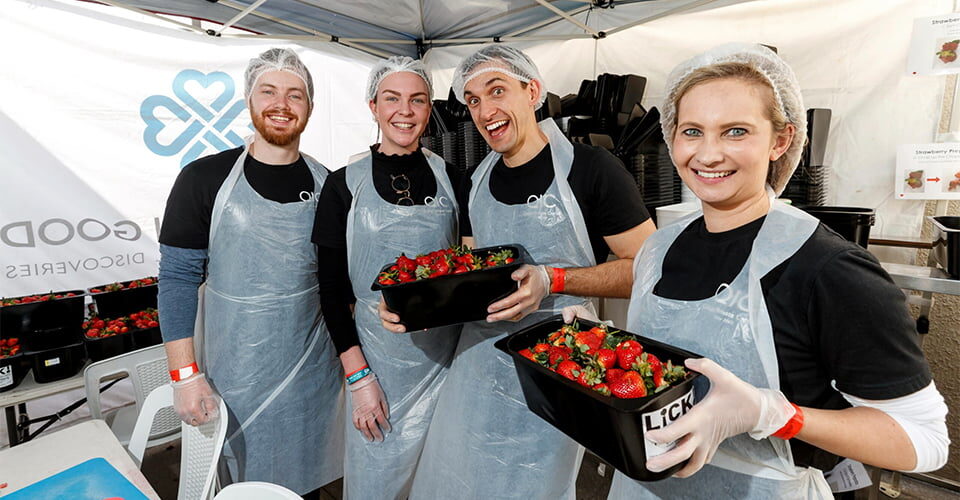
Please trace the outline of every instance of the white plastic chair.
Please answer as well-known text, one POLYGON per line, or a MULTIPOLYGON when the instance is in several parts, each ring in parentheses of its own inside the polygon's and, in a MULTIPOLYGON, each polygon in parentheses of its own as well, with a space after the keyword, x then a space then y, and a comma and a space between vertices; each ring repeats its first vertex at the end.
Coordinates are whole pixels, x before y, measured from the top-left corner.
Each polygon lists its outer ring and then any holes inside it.
MULTIPOLYGON (((90 364, 84 371, 84 379, 87 402, 92 418, 103 419, 99 389, 103 378, 126 373, 131 379, 136 405, 119 408, 108 423, 120 442, 125 445, 128 443, 144 401, 154 388, 170 383, 164 345, 156 345, 90 364)), ((153 426, 150 430, 148 446, 154 446, 179 439, 180 420, 171 407, 162 411, 154 420, 153 426)))
MULTIPOLYGON (((181 456, 179 485, 177 498, 181 500, 201 500, 213 497, 217 466, 226 435, 227 427, 227 406, 221 399, 219 408, 220 418, 200 426, 195 427, 181 422, 181 456)), ((147 436, 158 411, 173 405, 173 389, 171 385, 165 384, 153 390, 146 399, 130 439, 128 450, 137 464, 141 464, 146 446, 147 436)))
POLYGON ((290 490, 282 486, 271 483, 251 481, 231 484, 221 490, 214 498, 214 500, 302 500, 302 497, 290 490))

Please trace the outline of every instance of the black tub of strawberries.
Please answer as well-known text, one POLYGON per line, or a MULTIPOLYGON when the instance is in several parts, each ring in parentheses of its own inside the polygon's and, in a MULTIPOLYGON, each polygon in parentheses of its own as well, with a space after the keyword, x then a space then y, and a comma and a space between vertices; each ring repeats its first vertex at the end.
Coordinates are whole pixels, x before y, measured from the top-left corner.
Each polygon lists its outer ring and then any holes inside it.
POLYGON ((83 366, 86 360, 83 341, 73 344, 37 352, 26 353, 32 363, 35 381, 39 383, 48 383, 69 378, 77 374, 83 366))
POLYGON ((84 333, 84 341, 89 358, 93 361, 97 361, 117 356, 136 349, 152 346, 161 343, 156 309, 149 308, 120 318, 106 319, 94 317, 83 323, 84 333))
POLYGON ((491 303, 506 297, 517 290, 517 283, 511 279, 511 274, 530 259, 521 245, 503 245, 491 247, 473 249, 457 246, 420 255, 412 258, 402 255, 382 268, 370 289, 381 292, 388 309, 398 314, 408 332, 484 319, 488 314, 486 309, 491 303))
POLYGON ((103 285, 87 289, 96 304, 98 316, 106 318, 116 318, 149 308, 157 308, 157 277, 148 277, 140 279, 103 285))
POLYGON ((528 409, 631 478, 642 481, 656 481, 670 476, 684 465, 680 464, 661 472, 646 470, 646 460, 670 450, 673 445, 658 445, 643 439, 644 432, 664 427, 686 413, 695 404, 693 382, 700 375, 682 367, 685 359, 702 357, 697 354, 627 332, 609 329, 604 325, 581 319, 571 325, 565 325, 561 316, 557 315, 497 341, 494 346, 512 356, 528 409))
POLYGON ((21 346, 18 338, 0 338, 0 393, 14 389, 20 384, 30 369, 29 359, 21 351, 21 346))
POLYGON ((0 299, 0 329, 5 337, 18 337, 23 344, 25 350, 40 350, 79 342, 84 312, 84 293, 81 289, 60 292, 0 299))

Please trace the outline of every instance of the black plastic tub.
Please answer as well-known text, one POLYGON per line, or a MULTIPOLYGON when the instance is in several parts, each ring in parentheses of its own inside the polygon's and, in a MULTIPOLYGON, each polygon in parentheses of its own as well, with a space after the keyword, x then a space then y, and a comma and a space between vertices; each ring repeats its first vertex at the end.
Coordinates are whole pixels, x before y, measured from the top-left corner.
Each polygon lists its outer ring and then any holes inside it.
MULTIPOLYGON (((490 304, 506 297, 517 290, 517 283, 511 279, 511 274, 530 259, 523 247, 519 245, 502 245, 471 250, 474 255, 484 258, 489 254, 508 249, 514 251, 514 262, 491 268, 391 285, 380 285, 375 279, 370 289, 381 292, 388 309, 398 314, 408 332, 484 319, 488 315, 487 308, 490 304)), ((391 262, 380 269, 382 273, 395 263, 391 262)))
POLYGON ((26 353, 32 360, 35 381, 39 383, 48 383, 72 377, 78 373, 86 361, 83 341, 75 344, 38 352, 26 353))
POLYGON ((0 358, 0 393, 14 389, 21 383, 29 371, 30 367, 30 358, 20 351, 17 355, 0 358))
POLYGON ((39 329, 24 333, 21 338, 21 342, 26 350, 35 352, 42 351, 75 344, 82 341, 82 329, 79 327, 56 327, 52 328, 39 329))
POLYGON ((14 305, 0 307, 0 329, 5 337, 19 337, 26 343, 30 333, 36 331, 44 331, 62 328, 73 332, 79 335, 84 313, 84 291, 80 290, 53 292, 58 295, 74 294, 74 296, 45 301, 14 305))
POLYGON ((145 348, 163 343, 160 327, 152 327, 150 328, 136 330, 129 332, 131 336, 134 350, 145 348))
POLYGON ((97 361, 114 357, 130 351, 134 349, 131 332, 127 332, 106 337, 101 337, 93 338, 85 336, 83 340, 86 348, 87 354, 90 360, 97 361))
POLYGON ((960 216, 933 216, 931 220, 934 230, 933 258, 954 279, 960 279, 960 216))
POLYGON ((875 210, 868 208, 833 206, 810 206, 800 208, 813 216, 848 240, 856 243, 866 249, 868 244, 870 229, 875 223, 875 210))
MULTIPOLYGON (((693 384, 699 374, 688 370, 688 377, 681 382, 659 393, 636 399, 623 399, 602 395, 593 390, 561 376, 519 354, 520 350, 531 347, 564 324, 561 316, 557 315, 497 341, 494 346, 512 356, 526 402, 529 409, 552 425, 631 478, 642 481, 656 481, 670 476, 685 464, 680 464, 661 472, 652 472, 646 469, 646 459, 659 454, 642 436, 647 431, 663 427, 686 413, 695 404, 693 384)), ((669 360, 682 366, 685 359, 703 357, 694 353, 624 331, 632 336, 648 351, 665 363, 669 360)), ((590 328, 598 324, 578 318, 580 327, 590 328)))
MULTIPOLYGON (((109 285, 94 287, 87 289, 96 304, 98 316, 105 318, 117 318, 149 308, 157 308, 157 296, 158 284, 154 284, 132 288, 125 288, 121 290, 106 292, 92 292, 91 290, 104 288, 109 285)), ((133 281, 120 283, 126 286, 133 281)))

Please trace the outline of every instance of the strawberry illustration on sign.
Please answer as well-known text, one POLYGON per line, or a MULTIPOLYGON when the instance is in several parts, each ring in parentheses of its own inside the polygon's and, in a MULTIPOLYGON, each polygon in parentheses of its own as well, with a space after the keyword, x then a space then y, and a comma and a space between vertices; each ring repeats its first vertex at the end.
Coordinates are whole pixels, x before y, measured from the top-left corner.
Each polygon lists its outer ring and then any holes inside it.
POLYGON ((957 54, 958 46, 960 46, 960 40, 953 40, 942 44, 941 49, 936 52, 937 57, 945 64, 954 62, 957 58, 957 54))

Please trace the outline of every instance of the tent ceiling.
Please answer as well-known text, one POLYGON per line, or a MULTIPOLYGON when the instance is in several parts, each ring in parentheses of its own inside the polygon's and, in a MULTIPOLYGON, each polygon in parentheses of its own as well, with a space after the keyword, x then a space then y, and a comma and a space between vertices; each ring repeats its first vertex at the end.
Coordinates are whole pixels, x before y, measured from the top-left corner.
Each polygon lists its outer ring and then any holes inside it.
POLYGON ((214 22, 248 31, 251 35, 231 35, 269 37, 340 43, 381 56, 400 54, 415 56, 432 47, 491 41, 497 38, 503 41, 600 37, 638 23, 679 12, 712 8, 745 0, 395 0, 388 2, 372 0, 354 0, 337 2, 322 0, 96 0, 105 4, 214 22))

